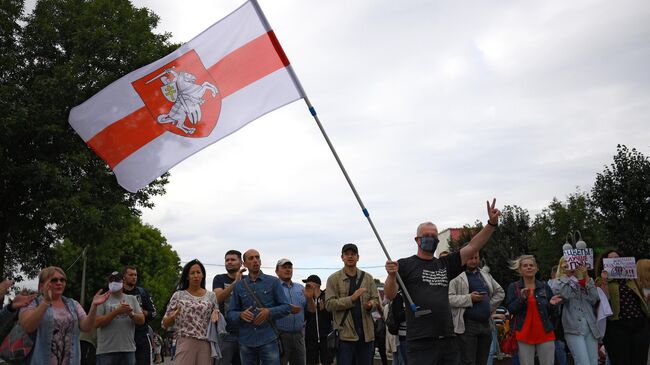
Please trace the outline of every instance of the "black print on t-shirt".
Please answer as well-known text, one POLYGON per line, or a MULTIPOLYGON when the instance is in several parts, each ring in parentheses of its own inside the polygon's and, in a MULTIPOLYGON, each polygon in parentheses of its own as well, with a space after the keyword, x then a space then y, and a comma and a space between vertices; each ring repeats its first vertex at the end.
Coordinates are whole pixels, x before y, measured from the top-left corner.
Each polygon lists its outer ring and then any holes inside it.
POLYGON ((441 286, 448 287, 447 272, 446 268, 437 270, 433 271, 427 270, 422 269, 422 278, 423 282, 427 283, 431 286, 441 286))

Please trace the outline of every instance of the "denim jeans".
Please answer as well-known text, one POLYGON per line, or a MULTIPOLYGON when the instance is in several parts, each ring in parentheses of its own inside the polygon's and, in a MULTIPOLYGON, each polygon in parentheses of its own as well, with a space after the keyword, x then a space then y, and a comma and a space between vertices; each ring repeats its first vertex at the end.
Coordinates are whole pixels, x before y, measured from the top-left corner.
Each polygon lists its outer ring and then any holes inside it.
POLYGON ((276 340, 264 345, 256 347, 251 347, 240 344, 239 348, 241 364, 244 365, 280 365, 280 355, 277 340, 276 340))
POLYGON ((499 351, 498 341, 497 334, 497 329, 495 325, 493 329, 492 327, 491 340, 491 344, 486 365, 492 365, 494 357, 496 356, 499 351))
POLYGON ((337 365, 372 365, 374 352, 374 341, 366 342, 360 340, 356 341, 340 341, 336 361, 337 365))
POLYGON ((398 350, 401 361, 402 364, 407 365, 408 365, 407 356, 408 351, 407 353, 408 348, 407 341, 405 336, 399 336, 399 343, 398 350))
POLYGON ((221 349, 222 358, 220 361, 220 365, 240 365, 239 346, 237 337, 230 334, 222 334, 221 337, 222 341, 220 351, 221 349))
POLYGON ((580 320, 580 331, 584 333, 584 335, 578 335, 565 333, 565 339, 573 356, 575 365, 598 365, 598 341, 593 335, 585 319, 580 320))
POLYGON ((564 342, 560 340, 555 340, 555 358, 558 364, 561 365, 567 365, 567 358, 566 347, 565 342, 564 342))
POLYGON ((136 365, 135 352, 111 352, 113 353, 96 354, 96 365, 136 365))

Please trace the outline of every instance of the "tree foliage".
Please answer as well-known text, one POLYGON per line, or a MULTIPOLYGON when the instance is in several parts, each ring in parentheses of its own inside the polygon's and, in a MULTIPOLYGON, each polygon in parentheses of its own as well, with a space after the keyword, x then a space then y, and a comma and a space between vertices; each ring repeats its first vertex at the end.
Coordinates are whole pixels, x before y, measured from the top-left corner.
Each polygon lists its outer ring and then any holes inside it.
POLYGON ((638 258, 650 257, 650 160, 634 148, 630 149, 623 145, 617 145, 617 153, 614 157, 614 162, 601 173, 597 174, 596 179, 592 192, 592 196, 599 213, 599 217, 604 225, 607 237, 611 245, 619 248, 627 255, 634 256, 638 258))
POLYGON ((562 246, 566 243, 573 243, 568 234, 579 232, 583 239, 590 248, 594 249, 594 253, 602 252, 605 245, 603 225, 599 222, 596 209, 589 195, 584 192, 578 191, 567 197, 566 203, 554 198, 549 206, 536 216, 532 226, 531 245, 531 253, 535 255, 543 277, 549 277, 551 268, 558 263, 560 258, 563 254, 562 246))
POLYGON ((159 35, 152 33, 158 22, 157 16, 145 9, 136 9, 128 0, 39 0, 32 14, 21 18, 22 1, 3 1, 0 6, 2 31, 2 62, 0 100, 2 130, 0 134, 0 199, 3 203, 0 213, 0 272, 7 274, 21 270, 31 276, 52 259, 49 248, 65 239, 78 245, 107 241, 115 233, 127 228, 132 217, 140 215, 139 208, 152 206, 151 197, 163 193, 167 179, 166 175, 135 194, 129 193, 118 186, 112 172, 85 144, 70 127, 67 120, 70 110, 119 77, 169 53, 174 46, 167 42, 168 34, 159 35))
MULTIPOLYGON (((530 233, 530 220, 528 211, 515 205, 514 206, 506 205, 502 210, 502 214, 499 225, 493 234, 490 240, 480 252, 481 264, 489 266, 491 275, 504 287, 509 283, 515 280, 517 274, 508 268, 509 261, 528 251, 528 245, 530 233)), ((451 246, 453 250, 457 250, 465 244, 470 241, 474 234, 480 231, 483 227, 482 223, 478 221, 472 226, 466 225, 461 230, 460 238, 451 242, 451 246)))

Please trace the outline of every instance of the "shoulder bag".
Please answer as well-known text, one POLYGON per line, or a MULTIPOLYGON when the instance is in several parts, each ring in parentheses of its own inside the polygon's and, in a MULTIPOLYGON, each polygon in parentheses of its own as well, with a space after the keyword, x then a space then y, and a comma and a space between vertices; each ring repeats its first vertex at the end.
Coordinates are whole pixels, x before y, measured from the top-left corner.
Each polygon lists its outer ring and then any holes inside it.
MULTIPOLYGON (((326 339, 327 343, 327 347, 328 351, 332 354, 336 353, 338 349, 340 340, 339 337, 339 328, 343 326, 344 323, 351 309, 352 308, 348 308, 345 312, 341 321, 337 329, 336 327, 328 334, 326 339)), ((362 272, 359 281, 360 286, 365 276, 365 272, 362 272)))
MULTIPOLYGON (((272 318, 271 319, 270 315, 268 321, 277 337, 278 348, 280 357, 284 356, 285 351, 284 350, 284 346, 279 332, 272 318)), ((248 278, 244 278, 241 280, 244 286, 247 291, 252 297, 259 308, 264 308, 264 307, 260 300, 250 288, 246 279, 248 278)))

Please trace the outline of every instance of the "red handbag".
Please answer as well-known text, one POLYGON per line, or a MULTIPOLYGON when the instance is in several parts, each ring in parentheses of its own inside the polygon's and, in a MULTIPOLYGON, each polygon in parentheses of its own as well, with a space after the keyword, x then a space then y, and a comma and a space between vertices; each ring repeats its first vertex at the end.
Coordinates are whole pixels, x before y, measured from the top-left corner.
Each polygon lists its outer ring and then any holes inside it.
POLYGON ((500 344, 501 350, 503 353, 510 354, 512 355, 518 351, 518 345, 514 330, 510 330, 505 336, 501 342, 500 344))

